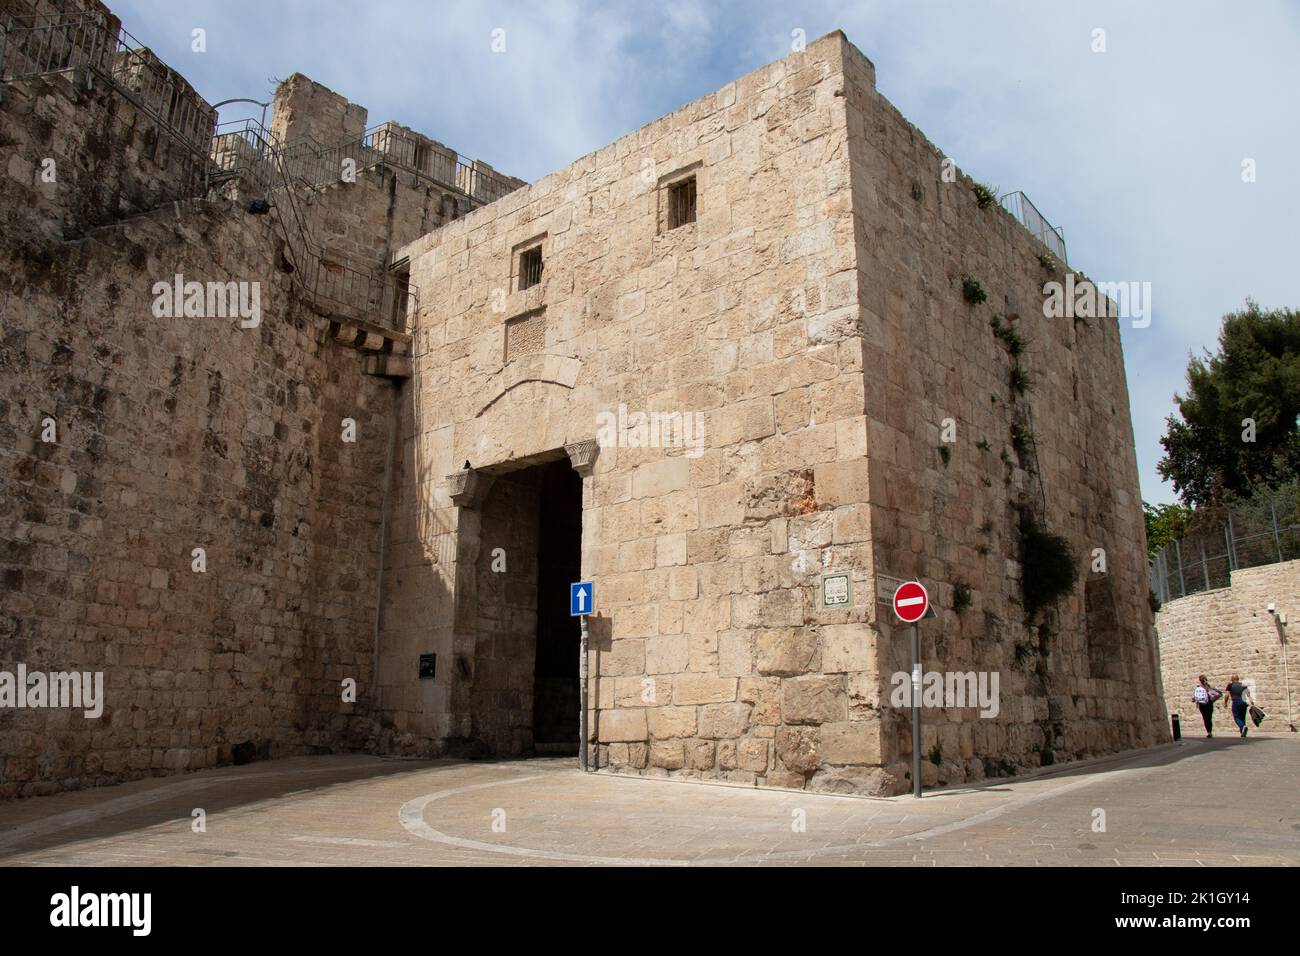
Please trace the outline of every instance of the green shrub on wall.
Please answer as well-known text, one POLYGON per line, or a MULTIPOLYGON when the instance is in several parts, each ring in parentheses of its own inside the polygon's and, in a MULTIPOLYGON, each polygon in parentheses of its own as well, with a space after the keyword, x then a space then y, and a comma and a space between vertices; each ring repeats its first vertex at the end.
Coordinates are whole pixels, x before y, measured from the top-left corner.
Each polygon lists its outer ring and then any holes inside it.
POLYGON ((972 190, 976 198, 978 208, 983 209, 995 204, 997 201, 997 188, 988 186, 982 183, 976 183, 972 186, 972 190))
POLYGON ((1038 610, 1055 602, 1072 590, 1078 578, 1078 569, 1073 551, 1066 539, 1039 526, 1036 520, 1027 512, 1022 512, 1020 532, 1021 540, 1022 590, 1026 613, 1031 618, 1038 610))

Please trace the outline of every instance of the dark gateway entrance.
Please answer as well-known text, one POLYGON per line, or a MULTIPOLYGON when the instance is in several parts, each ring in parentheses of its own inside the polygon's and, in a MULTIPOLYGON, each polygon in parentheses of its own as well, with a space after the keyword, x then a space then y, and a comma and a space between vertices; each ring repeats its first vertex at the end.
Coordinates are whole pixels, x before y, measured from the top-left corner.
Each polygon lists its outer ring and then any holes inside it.
POLYGON ((529 753, 578 754, 579 698, 578 676, 580 624, 568 615, 568 584, 579 579, 581 561, 582 481, 562 451, 557 458, 498 473, 482 505, 479 558, 477 563, 476 640, 471 707, 474 736, 497 756, 517 756, 529 753))
POLYGON ((582 480, 566 458, 540 467, 540 483, 538 555, 538 590, 534 679, 534 741, 537 752, 578 754, 579 674, 579 619, 569 616, 569 584, 581 578, 582 480))

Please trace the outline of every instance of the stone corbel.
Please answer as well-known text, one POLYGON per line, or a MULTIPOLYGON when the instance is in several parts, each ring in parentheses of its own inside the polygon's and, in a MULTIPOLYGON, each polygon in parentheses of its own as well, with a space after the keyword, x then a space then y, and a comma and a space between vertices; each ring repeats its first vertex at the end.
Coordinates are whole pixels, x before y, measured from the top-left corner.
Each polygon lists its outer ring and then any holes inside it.
POLYGON ((591 474, 599 451, 599 446, 595 438, 564 445, 565 450, 569 457, 572 467, 584 477, 591 474))
POLYGON ((460 507, 477 508, 483 501, 494 480, 494 476, 486 475, 474 468, 460 470, 445 476, 449 496, 454 504, 460 507))

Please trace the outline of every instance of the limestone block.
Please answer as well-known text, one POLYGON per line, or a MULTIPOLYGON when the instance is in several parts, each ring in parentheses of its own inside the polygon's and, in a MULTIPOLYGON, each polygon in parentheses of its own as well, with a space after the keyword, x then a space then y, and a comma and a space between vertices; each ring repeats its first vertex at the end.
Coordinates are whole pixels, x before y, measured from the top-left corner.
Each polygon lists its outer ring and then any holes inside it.
POLYGON ((753 634, 748 631, 728 631, 718 634, 718 674, 722 677, 746 677, 753 671, 753 634))
POLYGON ((656 740, 650 744, 649 762, 651 767, 673 770, 681 769, 684 765, 684 747, 682 741, 664 741, 656 740))
POLYGON ((817 633, 802 626, 757 632, 754 643, 755 667, 758 672, 765 675, 796 676, 815 670, 818 647, 817 633))
POLYGON ((654 497, 686 489, 690 483, 690 460, 680 455, 639 466, 632 475, 632 494, 634 498, 654 497))
POLYGON ((780 723, 780 679, 775 677, 769 678, 747 678, 740 681, 738 696, 741 701, 753 704, 752 720, 755 725, 775 726, 780 723))
POLYGON ((614 640, 609 650, 600 654, 600 675, 605 676, 629 676, 645 674, 645 639, 631 638, 614 640))
POLYGON ((759 398, 718 409, 709 415, 707 422, 709 427, 706 433, 709 446, 716 449, 744 441, 750 441, 774 434, 776 429, 773 402, 771 398, 759 398))
POLYGON ((668 574, 668 597, 674 601, 680 601, 693 600, 699 596, 698 572, 694 567, 673 567, 668 574))
POLYGON ((816 727, 780 727, 777 731, 775 742, 775 752, 782 766, 787 770, 802 773, 810 772, 816 769, 821 762, 819 754, 819 733, 816 727))
POLYGON ((659 535, 655 540, 655 551, 656 559, 655 563, 657 567, 685 565, 687 561, 687 534, 679 534, 659 535))
POLYGON ((648 739, 646 712, 646 708, 617 708, 613 710, 601 711, 598 716, 599 726, 599 741, 603 743, 614 742, 644 741, 648 739))
POLYGON ((877 721, 851 721, 821 724, 820 745, 822 762, 829 764, 877 764, 881 763, 879 725, 877 721))
POLYGON ((783 679, 781 687, 781 711, 783 721, 788 724, 814 724, 848 720, 848 703, 842 678, 838 676, 810 675, 783 679))
POLYGON ((833 508, 843 505, 847 505, 870 501, 867 460, 852 460, 848 461, 820 464, 815 467, 814 474, 817 500, 820 506, 833 508))
POLYGON ((685 705, 732 702, 736 700, 737 690, 737 679, 712 677, 705 674, 678 674, 673 679, 673 703, 680 706, 685 705))
POLYGON ((645 666, 647 674, 675 674, 686 670, 688 662, 688 638, 680 633, 647 638, 645 642, 645 666))
POLYGON ((820 630, 822 673, 858 672, 870 670, 872 666, 874 644, 869 626, 861 623, 824 625, 820 630))
POLYGON ((647 711, 651 738, 657 739, 688 737, 695 736, 697 724, 696 710, 693 706, 675 707, 666 706, 649 708, 647 711))
POLYGON ((715 757, 714 742, 707 740, 688 741, 685 746, 686 766, 691 769, 706 770, 712 770, 715 764, 715 757))
POLYGON ((708 704, 699 709, 699 737, 713 739, 733 739, 741 737, 747 731, 751 706, 744 703, 708 704))
POLYGON ((739 741, 737 749, 737 760, 738 768, 760 774, 766 771, 769 761, 769 741, 760 739, 746 739, 739 741))

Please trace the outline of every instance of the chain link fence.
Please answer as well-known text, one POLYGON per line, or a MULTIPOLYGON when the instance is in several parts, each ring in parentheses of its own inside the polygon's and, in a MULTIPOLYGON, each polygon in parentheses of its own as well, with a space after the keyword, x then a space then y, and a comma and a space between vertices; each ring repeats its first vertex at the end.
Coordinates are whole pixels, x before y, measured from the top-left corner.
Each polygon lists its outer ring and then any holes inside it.
POLYGON ((1225 508, 1221 520, 1210 521, 1153 553, 1150 559, 1151 590, 1162 603, 1196 593, 1230 586, 1232 572, 1238 569, 1300 559, 1300 494, 1285 494, 1238 504, 1225 508))
POLYGON ((1061 228, 1052 226, 1023 192, 1015 191, 1003 195, 999 200, 1002 206, 1042 243, 1046 246, 1062 265, 1068 265, 1066 247, 1061 228))

